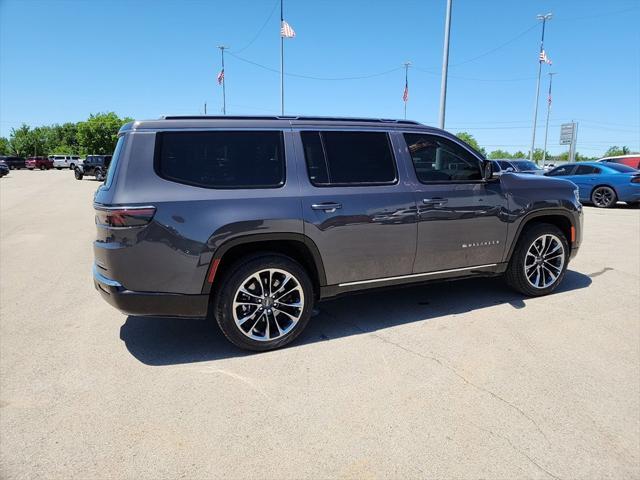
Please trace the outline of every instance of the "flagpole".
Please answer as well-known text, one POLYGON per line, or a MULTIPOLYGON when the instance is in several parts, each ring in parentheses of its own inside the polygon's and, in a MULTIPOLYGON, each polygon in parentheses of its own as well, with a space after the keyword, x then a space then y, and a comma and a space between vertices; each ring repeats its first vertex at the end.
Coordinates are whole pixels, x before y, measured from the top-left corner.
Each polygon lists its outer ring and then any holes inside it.
MULTIPOLYGON (((281 115, 285 116, 284 115, 284 37, 281 30, 280 33, 281 44, 280 47, 280 85, 281 107, 281 115)), ((284 19, 283 14, 283 0, 280 0, 280 30, 282 27, 284 19)))
POLYGON ((439 110, 439 128, 444 129, 445 125, 445 117, 446 101, 447 85, 448 69, 449 53, 450 31, 451 20, 452 0, 447 0, 444 36, 443 57, 441 79, 440 107, 439 110))
MULTIPOLYGON (((538 59, 539 65, 537 77, 536 92, 534 111, 533 126, 532 139, 529 157, 529 161, 533 161, 534 150, 535 146, 536 129, 539 99, 541 72, 543 61, 539 56, 538 59)), ((552 18, 551 12, 544 15, 539 14, 536 18, 542 21, 542 31, 539 55, 544 51, 544 40, 546 21, 552 18)))
POLYGON ((404 63, 405 71, 405 88, 403 96, 405 98, 404 101, 404 119, 406 120, 407 116, 407 112, 408 90, 408 69, 411 64, 411 62, 406 62, 404 63))
POLYGON ((221 50, 221 55, 222 71, 223 75, 222 79, 223 101, 223 115, 226 115, 226 76, 224 60, 224 51, 227 47, 226 47, 222 45, 217 47, 221 50))
POLYGON ((549 72, 549 87, 548 92, 547 111, 545 129, 544 147, 543 152, 542 164, 544 165, 546 158, 547 144, 548 134, 549 120, 550 116, 551 104, 552 83, 553 75, 557 74, 549 72))

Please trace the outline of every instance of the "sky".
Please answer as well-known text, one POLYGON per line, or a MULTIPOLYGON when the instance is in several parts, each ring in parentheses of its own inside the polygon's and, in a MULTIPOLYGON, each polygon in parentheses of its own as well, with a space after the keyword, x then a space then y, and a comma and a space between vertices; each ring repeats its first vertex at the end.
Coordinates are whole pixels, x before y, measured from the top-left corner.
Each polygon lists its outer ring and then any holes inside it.
MULTIPOLYGON (((219 45, 229 46, 225 56, 227 115, 279 115, 279 0, 192 1, 188 0, 0 0, 0 136, 6 136, 23 122, 33 126, 84 120, 92 113, 113 111, 122 116, 145 119, 171 114, 203 114, 206 101, 209 114, 221 114, 222 90, 215 80, 220 67, 219 45)), ((578 151, 588 156, 600 156, 610 145, 625 145, 640 152, 640 0, 453 0, 449 78, 445 128, 453 132, 468 131, 488 150, 528 151, 530 147, 541 27, 535 14, 553 12, 553 18, 547 23, 545 49, 553 64, 542 69, 536 148, 543 145, 549 71, 558 73, 554 78, 548 147, 551 154, 568 150, 559 144, 560 123, 578 121, 578 151)), ((446 0, 284 0, 284 17, 297 33, 285 45, 285 114, 403 118, 404 61, 410 61, 407 117, 433 126, 438 124, 445 7, 446 0)))

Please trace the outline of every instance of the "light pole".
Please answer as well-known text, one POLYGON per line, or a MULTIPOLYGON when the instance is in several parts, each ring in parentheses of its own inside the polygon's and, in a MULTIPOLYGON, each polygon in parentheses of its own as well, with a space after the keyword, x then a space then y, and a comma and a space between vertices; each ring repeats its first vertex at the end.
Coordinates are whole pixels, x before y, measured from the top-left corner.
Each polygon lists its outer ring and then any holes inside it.
POLYGON ((224 50, 228 47, 221 45, 217 47, 220 49, 221 53, 222 75, 222 79, 221 84, 222 82, 223 98, 223 115, 226 115, 226 87, 225 89, 226 81, 226 76, 224 60, 224 50))
POLYGON ((547 111, 545 129, 544 145, 542 162, 543 166, 546 160, 547 142, 548 136, 548 132, 550 113, 552 101, 552 83, 553 75, 556 75, 558 73, 549 72, 549 85, 547 103, 547 111))
POLYGON ((552 19, 552 13, 548 13, 546 14, 539 14, 535 17, 542 22, 542 32, 541 37, 540 50, 538 59, 539 65, 537 78, 536 91, 534 110, 533 127, 531 147, 529 156, 529 160, 533 162, 533 157, 535 145, 535 141, 537 121, 538 105, 539 101, 540 81, 542 64, 544 63, 544 59, 541 57, 544 50, 544 40, 546 21, 552 19))
POLYGON ((445 115, 446 99, 447 83, 448 65, 449 51, 450 29, 451 22, 452 0, 447 0, 444 37, 443 58, 442 68, 441 87, 439 118, 439 127, 444 130, 445 122, 445 115))

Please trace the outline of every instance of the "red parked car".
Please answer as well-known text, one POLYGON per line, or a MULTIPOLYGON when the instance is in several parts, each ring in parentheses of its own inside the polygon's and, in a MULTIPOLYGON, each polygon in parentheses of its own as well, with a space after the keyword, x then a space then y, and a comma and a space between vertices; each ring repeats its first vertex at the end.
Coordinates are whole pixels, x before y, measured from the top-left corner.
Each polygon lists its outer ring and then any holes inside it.
POLYGON ((25 164, 26 168, 32 170, 37 169, 44 170, 48 170, 53 168, 53 161, 46 157, 38 156, 33 156, 35 157, 30 157, 26 159, 25 164))
POLYGON ((639 169, 640 171, 640 154, 629 154, 631 155, 626 155, 610 157, 605 157, 597 161, 601 162, 614 163, 626 165, 632 168, 639 169))

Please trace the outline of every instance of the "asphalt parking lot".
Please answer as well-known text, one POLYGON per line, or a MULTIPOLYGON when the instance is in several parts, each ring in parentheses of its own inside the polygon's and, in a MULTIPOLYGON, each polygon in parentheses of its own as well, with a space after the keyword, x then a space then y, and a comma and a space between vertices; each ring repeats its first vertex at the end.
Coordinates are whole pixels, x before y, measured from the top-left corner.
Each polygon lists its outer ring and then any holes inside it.
POLYGON ((105 478, 148 479, 183 478, 561 478, 640 478, 640 210, 622 207, 607 211, 586 207, 584 244, 559 291, 546 298, 524 299, 494 278, 361 294, 324 303, 307 330, 291 347, 270 353, 250 354, 237 350, 206 320, 127 317, 106 304, 94 289, 91 278, 93 226, 92 195, 99 184, 92 180, 75 181, 70 171, 14 171, 0 181, 0 478, 105 478))

